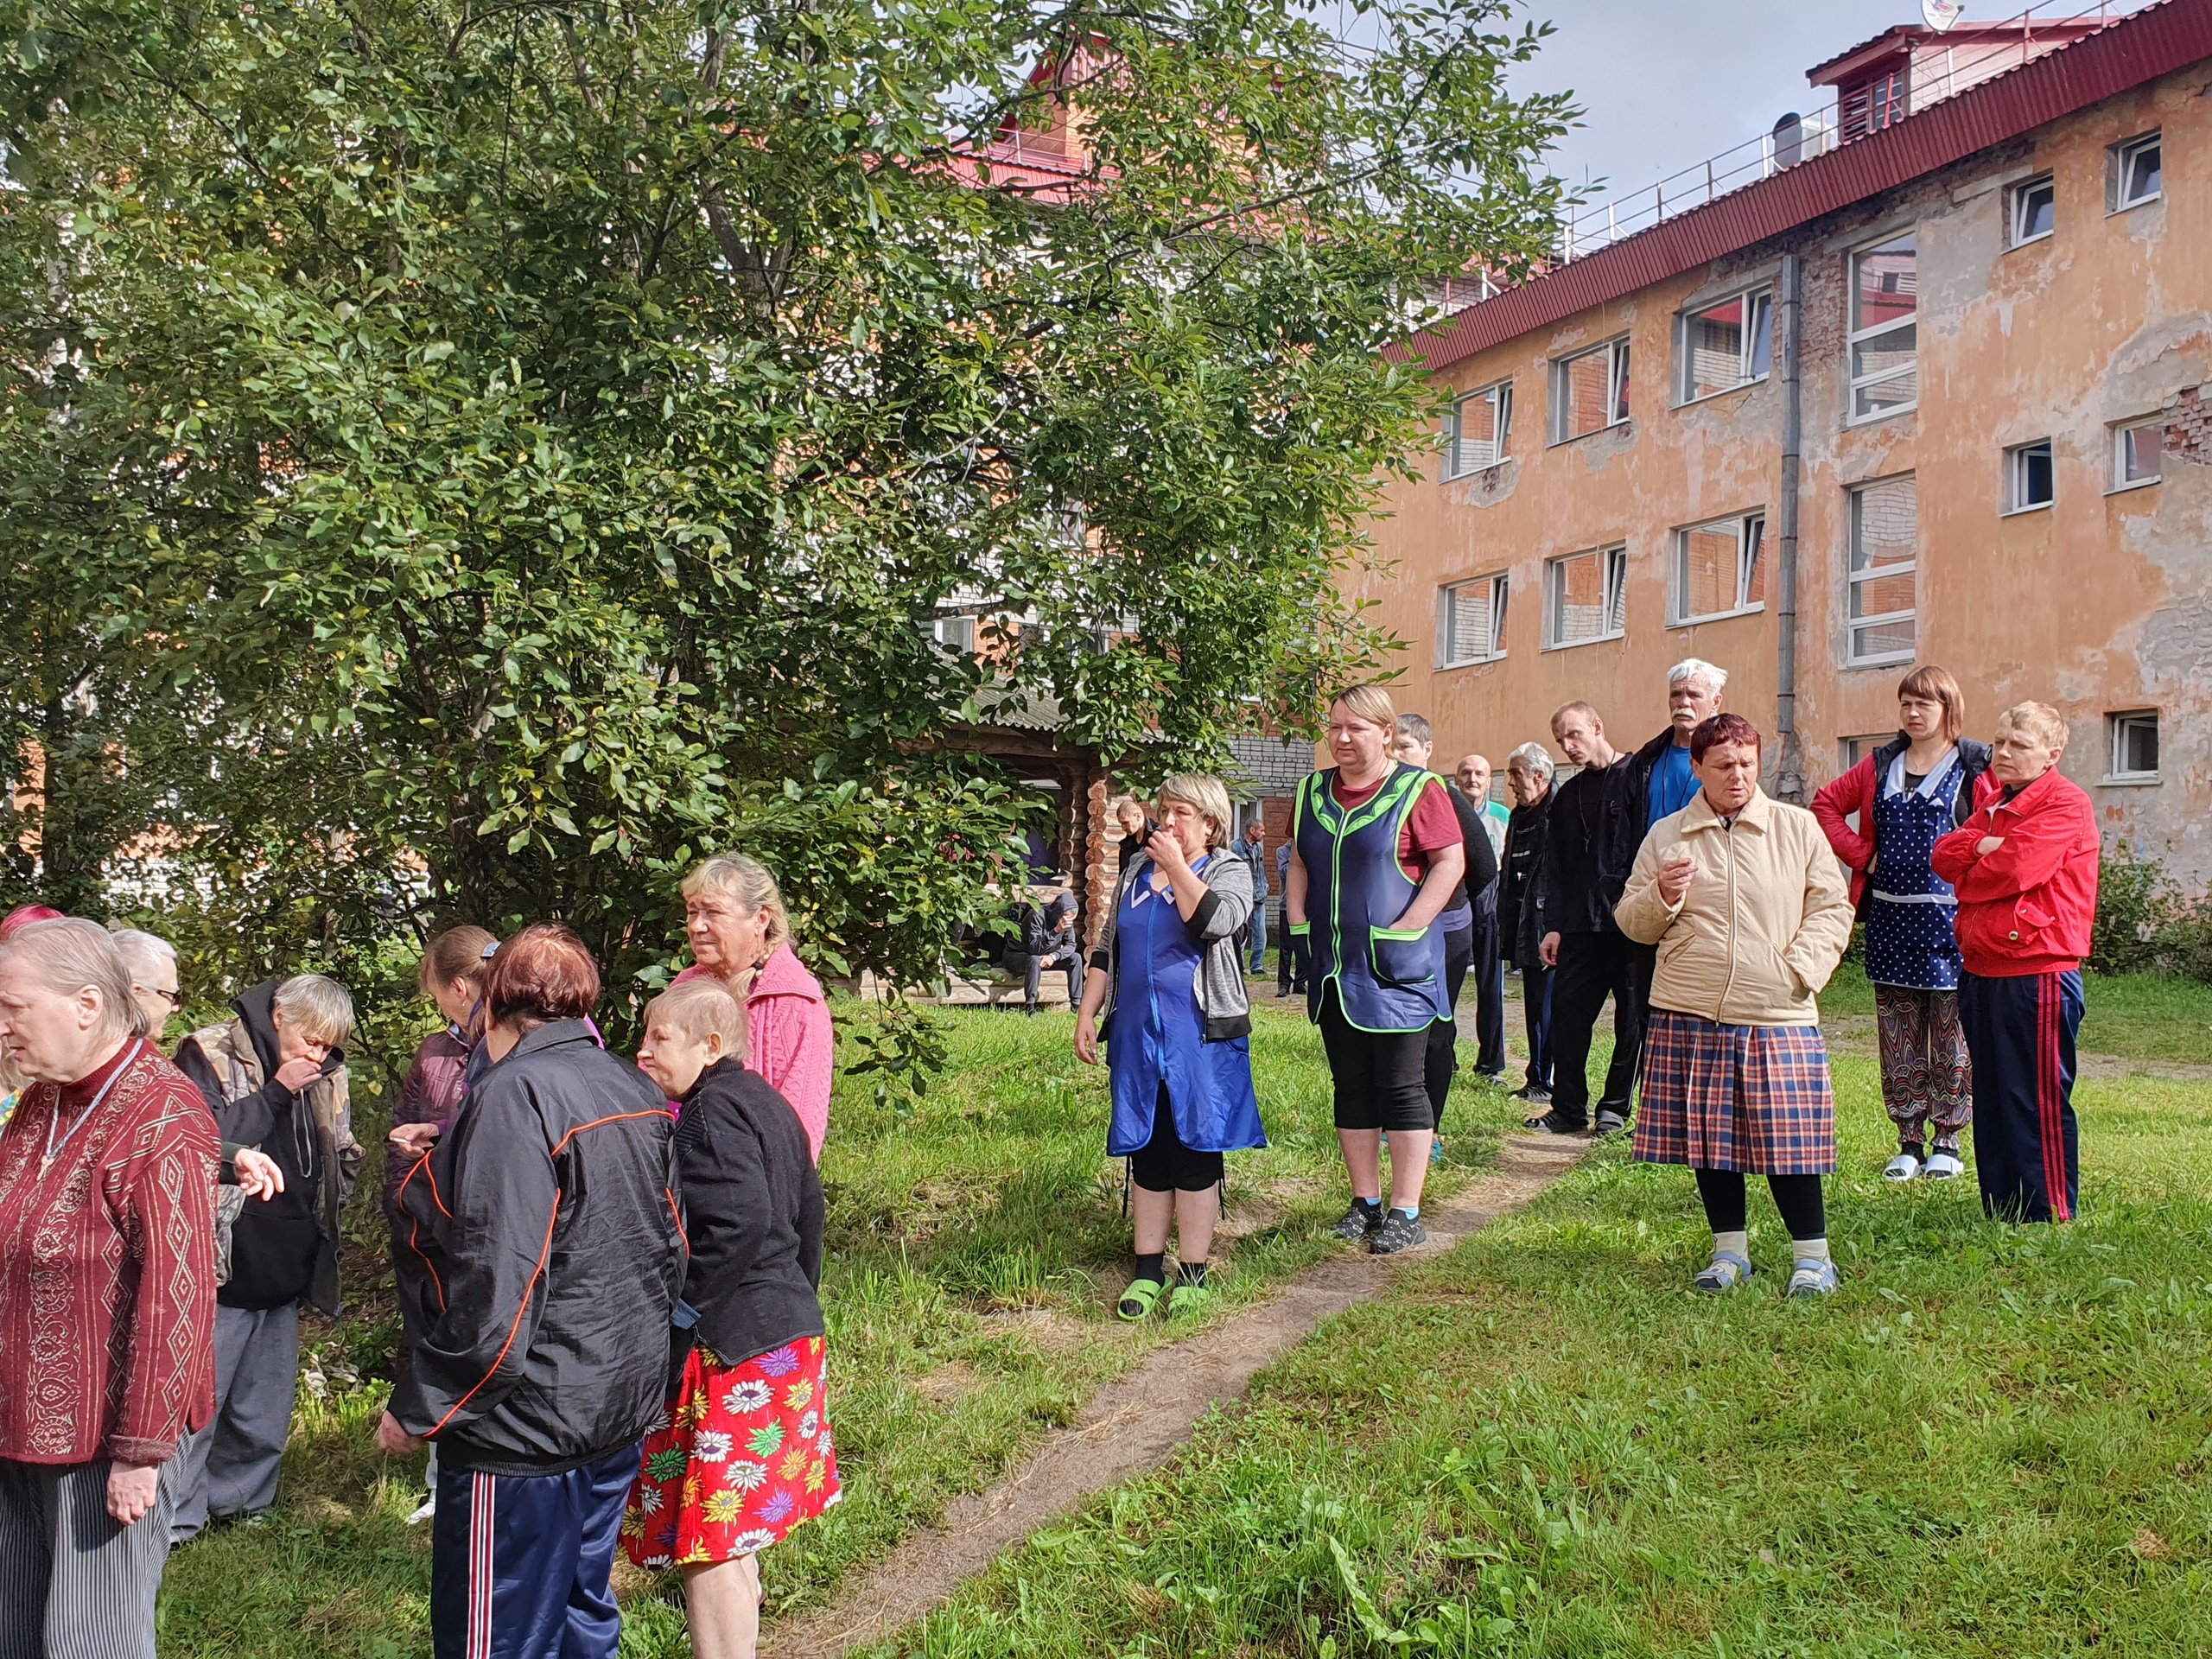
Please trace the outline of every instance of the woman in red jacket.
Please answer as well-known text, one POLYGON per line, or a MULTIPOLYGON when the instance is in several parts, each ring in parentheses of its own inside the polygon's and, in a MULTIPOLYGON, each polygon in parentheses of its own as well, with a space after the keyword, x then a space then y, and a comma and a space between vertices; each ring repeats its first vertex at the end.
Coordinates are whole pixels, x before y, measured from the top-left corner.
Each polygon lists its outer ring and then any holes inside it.
POLYGON ((1972 1112, 1971 1067, 1960 1025, 1954 894, 1929 864, 1933 845, 1970 816, 1976 783, 1989 764, 1988 747, 1962 737, 1963 698, 1955 677, 1941 667, 1924 665, 1907 675, 1898 687, 1900 730, 1896 737, 1818 792, 1811 807, 1835 854, 1851 873, 1852 895, 1866 924, 1866 972, 1874 985, 1885 1106, 1897 1128, 1900 1149, 1883 1173, 1890 1182, 1950 1179, 1963 1173, 1959 1141, 1972 1112))
POLYGON ((2084 1007, 2079 963, 2089 952, 2097 894, 2100 839, 2088 796, 2056 769, 2070 735, 2065 721, 2050 706, 2030 701, 2005 711, 1996 729, 1991 770, 1978 790, 1976 809, 1963 826, 1936 842, 1932 867, 1957 893, 1961 1018, 1974 1065, 1978 1173, 1986 1211, 1993 1217, 2029 1221, 2071 1220, 2078 1197, 2078 1132, 2070 1097, 2075 1067, 2075 1040, 2084 1007))

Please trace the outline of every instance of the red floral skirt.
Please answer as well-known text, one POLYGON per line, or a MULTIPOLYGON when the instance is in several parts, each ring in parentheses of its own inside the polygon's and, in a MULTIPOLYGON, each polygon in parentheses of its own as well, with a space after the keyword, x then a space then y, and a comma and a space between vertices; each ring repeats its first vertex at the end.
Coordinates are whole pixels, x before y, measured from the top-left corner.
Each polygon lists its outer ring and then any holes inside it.
POLYGON ((645 1570, 721 1562, 760 1552, 837 1502, 842 1495, 826 1406, 824 1340, 811 1336, 732 1366, 702 1346, 694 1346, 669 1409, 669 1425, 648 1435, 620 1530, 622 1546, 632 1560, 645 1570))

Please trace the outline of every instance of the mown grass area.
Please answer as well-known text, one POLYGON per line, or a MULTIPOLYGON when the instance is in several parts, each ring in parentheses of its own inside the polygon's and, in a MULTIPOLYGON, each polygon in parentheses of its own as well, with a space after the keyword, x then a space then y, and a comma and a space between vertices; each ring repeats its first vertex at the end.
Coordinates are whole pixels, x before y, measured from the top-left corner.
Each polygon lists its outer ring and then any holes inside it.
MULTIPOLYGON (((1090 1391, 1159 1343, 1190 1334, 1162 1319, 1135 1330, 1112 1317, 1129 1248, 1118 1162, 1105 1159, 1106 1082, 1071 1057, 1071 1015, 952 1013, 950 1071, 910 1115, 876 1108, 864 1088, 839 1086, 822 1169, 830 1207, 824 1297, 831 1340, 832 1414, 838 1435, 845 1502, 765 1558, 771 1612, 810 1603, 963 1493, 987 1486, 1046 1426, 1067 1421, 1090 1391)), ((303 1396, 278 1508, 257 1525, 208 1533, 172 1556, 162 1599, 162 1650, 168 1656, 350 1656, 388 1659, 428 1651, 429 1537, 404 1522, 419 1497, 416 1465, 386 1464, 371 1443, 385 1385, 333 1383, 303 1396)), ((1227 1234, 1216 1246, 1217 1319, 1337 1246, 1322 1235, 1345 1200, 1319 1039, 1301 1015, 1266 999, 1256 1012, 1255 1069, 1271 1147, 1231 1158, 1227 1234)), ((1464 1073, 1456 1092, 1440 1197, 1491 1162, 1517 1103, 1464 1073)), ((682 1613, 660 1586, 629 1578, 626 1656, 683 1654, 682 1613)), ((334 1380, 342 1356, 367 1370, 389 1324, 373 1317, 322 1339, 334 1380)))
MULTIPOLYGON (((2212 984, 2181 977, 2139 973, 2085 976, 2086 1011, 2077 1043, 2082 1052, 2180 1065, 2212 1064, 2212 984)), ((1842 1015, 1871 1021, 1875 1013, 1873 988, 1865 976, 1863 961, 1856 956, 1845 963, 1819 999, 1825 1019, 1842 1015)))
POLYGON ((2212 1654, 2212 1084, 2142 1078, 2083 1083, 2084 1218, 2069 1227, 2015 1229, 1983 1221, 1972 1181, 1887 1189, 1875 1175, 1891 1147, 1871 1060, 1837 1061, 1844 1173, 1830 1184, 1830 1224, 1844 1288, 1825 1303, 1784 1301, 1785 1238, 1764 1195, 1753 1197, 1755 1281, 1718 1300, 1688 1287, 1709 1242, 1687 1171, 1638 1166, 1608 1147, 1524 1211, 1482 1232, 1376 1303, 1351 1311, 1262 1378, 1249 1407, 1210 1421, 1169 1471, 1118 1491, 1008 1558, 931 1619, 877 1651, 940 1659, 1036 1654, 1304 1656, 1709 1656, 1713 1659, 2212 1654))

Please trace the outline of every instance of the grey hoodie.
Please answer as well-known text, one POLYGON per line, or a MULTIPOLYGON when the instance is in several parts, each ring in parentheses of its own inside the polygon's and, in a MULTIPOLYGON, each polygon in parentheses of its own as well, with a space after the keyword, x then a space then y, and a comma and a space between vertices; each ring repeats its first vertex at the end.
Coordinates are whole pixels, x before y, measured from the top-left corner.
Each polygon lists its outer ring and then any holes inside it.
MULTIPOLYGON (((1205 947, 1194 980, 1208 1042, 1249 1035, 1249 1002, 1236 935, 1250 916, 1254 904, 1252 869, 1249 861, 1227 848, 1215 849, 1202 877, 1209 889, 1185 925, 1193 940, 1205 947)), ((1135 858, 1122 873, 1090 966, 1106 975, 1106 998, 1099 1016, 1102 1027, 1111 1013, 1117 988, 1118 961, 1117 917, 1133 881, 1149 879, 1154 861, 1147 853, 1135 858)))

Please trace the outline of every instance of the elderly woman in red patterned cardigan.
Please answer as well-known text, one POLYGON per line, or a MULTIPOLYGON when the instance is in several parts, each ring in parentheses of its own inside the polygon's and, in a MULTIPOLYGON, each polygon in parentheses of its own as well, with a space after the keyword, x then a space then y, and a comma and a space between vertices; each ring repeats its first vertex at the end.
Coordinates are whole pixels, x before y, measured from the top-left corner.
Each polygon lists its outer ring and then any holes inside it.
POLYGON ((154 1046, 126 965, 103 928, 67 918, 30 924, 0 944, 0 1046, 32 1081, 0 1135, 0 1656, 99 1654, 105 1659, 153 1659, 155 1603, 169 1541, 171 1483, 162 1478, 182 1434, 205 1426, 213 1414, 216 1127, 199 1092, 154 1046))

